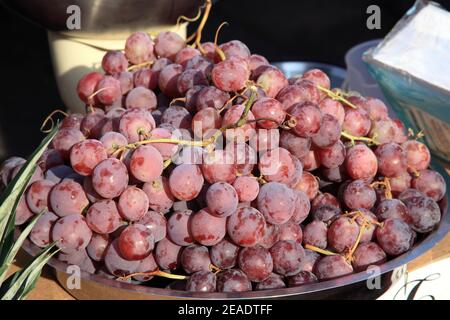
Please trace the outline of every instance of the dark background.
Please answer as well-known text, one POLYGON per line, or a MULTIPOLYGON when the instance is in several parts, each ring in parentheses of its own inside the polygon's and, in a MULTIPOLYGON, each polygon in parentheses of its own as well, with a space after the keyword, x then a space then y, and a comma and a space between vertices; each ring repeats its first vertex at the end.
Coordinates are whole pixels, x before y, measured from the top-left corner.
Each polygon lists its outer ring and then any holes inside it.
MULTIPOLYGON (((237 38, 246 43, 252 52, 264 55, 271 61, 294 60, 317 61, 344 66, 344 55, 352 46, 367 40, 383 37, 413 4, 414 0, 347 0, 343 1, 331 0, 281 0, 275 1, 253 0, 221 0, 216 3, 204 31, 204 40, 213 40, 216 28, 224 21, 231 23, 220 32, 220 43, 237 38), (367 15, 366 10, 371 3, 381 7, 381 30, 368 30, 366 26, 367 15)), ((0 37, 1 41, 0 54, 1 69, 0 80, 0 161, 11 154, 25 156, 35 148, 43 136, 39 130, 42 120, 55 108, 64 108, 58 94, 48 50, 46 31, 42 28, 24 20, 0 5, 0 37)), ((449 10, 450 0, 438 1, 449 10)))

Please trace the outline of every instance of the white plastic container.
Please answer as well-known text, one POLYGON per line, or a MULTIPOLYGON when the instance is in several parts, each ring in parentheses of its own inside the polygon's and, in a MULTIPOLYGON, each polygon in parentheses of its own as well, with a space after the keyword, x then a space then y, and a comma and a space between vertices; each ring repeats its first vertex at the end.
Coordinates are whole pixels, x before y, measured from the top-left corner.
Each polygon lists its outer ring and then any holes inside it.
MULTIPOLYGON (((126 39, 114 40, 104 40, 92 39, 69 37, 64 34, 48 31, 48 39, 54 72, 60 95, 67 109, 71 112, 84 112, 85 106, 78 97, 76 90, 77 83, 82 76, 90 71, 101 70, 101 61, 106 51, 111 50, 123 50, 126 39)), ((187 25, 184 24, 179 26, 165 26, 144 30, 151 35, 155 35, 160 31, 171 31, 176 32, 186 39, 187 25)))

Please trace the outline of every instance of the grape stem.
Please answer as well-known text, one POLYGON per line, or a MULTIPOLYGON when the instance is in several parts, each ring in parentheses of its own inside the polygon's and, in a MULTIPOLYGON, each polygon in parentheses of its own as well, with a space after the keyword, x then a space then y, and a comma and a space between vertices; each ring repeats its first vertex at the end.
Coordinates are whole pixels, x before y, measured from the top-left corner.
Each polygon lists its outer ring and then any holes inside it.
POLYGON ((219 268, 212 264, 210 264, 209 267, 210 271, 216 274, 222 271, 223 270, 219 268))
POLYGON ((306 243, 305 248, 316 252, 319 253, 326 255, 338 255, 338 254, 331 251, 322 249, 312 245, 306 243))
POLYGON ((198 11, 196 16, 192 18, 187 17, 183 15, 179 16, 177 19, 176 27, 179 29, 180 25, 182 21, 189 22, 194 22, 198 20, 201 17, 202 7, 199 7, 198 11))
POLYGON ((202 46, 201 43, 202 32, 203 30, 210 13, 212 5, 212 1, 210 0, 206 0, 204 13, 196 32, 195 43, 201 53, 205 56, 206 52, 202 46))
POLYGON ((121 277, 118 278, 122 280, 127 280, 135 276, 145 276, 143 277, 157 276, 171 279, 180 280, 184 280, 190 277, 186 276, 173 274, 159 270, 155 270, 157 271, 147 272, 142 272, 132 273, 128 275, 121 277))
POLYGON ((268 121, 273 122, 278 125, 281 126, 280 123, 279 123, 274 119, 270 118, 266 118, 262 117, 264 118, 259 118, 251 120, 248 120, 247 123, 256 123, 262 121, 268 121))
POLYGON ((363 223, 372 224, 379 226, 383 226, 381 225, 383 224, 377 221, 371 221, 367 219, 367 218, 361 211, 357 210, 358 211, 346 212, 342 215, 344 216, 347 217, 352 217, 352 220, 355 221, 359 217, 363 219, 363 223))
POLYGON ((410 171, 416 178, 420 176, 420 172, 418 171, 414 168, 410 166, 408 166, 408 171, 410 171))
POLYGON ((370 144, 377 145, 381 144, 377 141, 376 141, 375 137, 371 138, 366 137, 354 136, 342 130, 341 135, 349 140, 350 140, 353 145, 355 144, 355 141, 364 141, 369 143, 370 144))
POLYGON ((133 65, 127 68, 127 71, 130 71, 141 68, 148 67, 153 66, 151 65, 155 62, 153 61, 147 61, 142 63, 134 65, 133 65))
POLYGON ((92 99, 98 94, 108 89, 112 89, 112 87, 106 87, 102 88, 94 92, 89 96, 88 96, 87 100, 90 101, 92 99))
POLYGON ((417 134, 415 134, 413 129, 412 128, 408 128, 408 137, 412 137, 415 141, 416 140, 423 138, 425 135, 423 131, 424 130, 420 130, 417 134))
POLYGON ((171 166, 169 165, 173 162, 172 161, 171 159, 166 159, 168 160, 165 160, 163 164, 163 168, 165 169, 169 166, 171 166))
POLYGON ((377 187, 381 186, 383 187, 385 191, 385 195, 386 199, 392 199, 392 192, 389 179, 390 178, 384 177, 383 181, 379 181, 373 182, 370 186, 374 188, 377 187))
POLYGON ((251 92, 251 96, 250 97, 247 101, 245 105, 245 108, 239 120, 237 121, 236 126, 239 127, 243 125, 247 122, 247 117, 250 110, 256 98, 257 92, 257 87, 253 85, 250 88, 251 92))
POLYGON ((123 152, 127 149, 135 149, 142 145, 154 143, 171 143, 175 144, 202 147, 206 147, 214 143, 227 129, 239 127, 247 123, 247 116, 252 105, 256 97, 257 90, 256 86, 251 86, 252 93, 250 97, 246 103, 245 108, 239 120, 235 124, 228 126, 223 127, 219 130, 212 136, 208 139, 204 140, 181 140, 169 138, 151 139, 147 139, 128 144, 122 147, 117 149, 113 154, 114 157, 123 152))
POLYGON ((169 107, 173 106, 173 103, 180 102, 186 102, 186 98, 184 97, 185 98, 179 97, 181 98, 176 98, 170 101, 172 102, 169 103, 169 107))
POLYGON ((264 178, 264 176, 262 174, 258 177, 254 177, 257 179, 258 183, 262 184, 266 184, 267 182, 264 178))
POLYGON ((67 117, 68 115, 69 114, 59 109, 56 110, 52 111, 44 120, 40 128, 41 132, 46 133, 48 133, 52 131, 54 127, 55 123, 52 117, 56 114, 59 114, 57 113, 64 115, 64 117, 67 117), (48 125, 46 124, 50 122, 51 127, 48 129, 44 130, 44 128, 48 125))
POLYGON ((215 35, 214 44, 215 51, 218 55, 220 57, 221 61, 223 61, 227 58, 226 57, 222 49, 219 48, 217 44, 218 42, 218 36, 220 31, 223 26, 228 26, 228 22, 222 22, 219 26, 217 30, 216 31, 215 35))
POLYGON ((357 109, 357 106, 356 106, 345 98, 340 92, 334 92, 319 85, 317 85, 317 88, 321 91, 326 93, 331 99, 336 100, 342 102, 352 108, 357 109))
POLYGON ((234 100, 239 97, 244 97, 247 101, 248 99, 249 98, 242 96, 242 94, 240 93, 238 93, 232 97, 225 102, 224 106, 220 109, 218 109, 219 114, 220 113, 224 110, 225 110, 228 105, 232 103, 233 103, 234 100))
MULTIPOLYGON (((346 260, 350 262, 354 261, 353 260, 353 255, 359 244, 360 243, 363 232, 367 229, 368 225, 368 223, 366 219, 361 226, 360 226, 357 238, 354 244, 348 253, 345 257, 346 260)), ((365 217, 364 218, 365 220, 365 217)))

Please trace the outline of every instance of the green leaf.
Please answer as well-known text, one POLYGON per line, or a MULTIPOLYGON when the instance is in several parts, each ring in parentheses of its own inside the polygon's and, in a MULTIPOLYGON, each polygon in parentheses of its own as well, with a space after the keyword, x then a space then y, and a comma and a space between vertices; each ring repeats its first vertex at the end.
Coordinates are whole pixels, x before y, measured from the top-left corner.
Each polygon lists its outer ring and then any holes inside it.
POLYGON ((32 154, 12 181, 8 185, 6 189, 0 197, 0 285, 5 277, 8 269, 21 246, 39 217, 35 217, 29 225, 25 228, 24 233, 20 235, 16 242, 14 238, 16 211, 21 197, 25 191, 30 180, 36 168, 36 164, 39 159, 49 144, 57 133, 58 127, 55 127, 46 137, 32 154))
POLYGON ((8 221, 8 230, 12 220, 12 232, 9 233, 5 242, 0 248, 0 284, 5 277, 8 269, 13 262, 14 258, 21 247, 25 239, 27 238, 33 227, 41 216, 42 216, 43 212, 33 217, 31 221, 27 226, 21 233, 14 243, 14 228, 15 214, 10 216, 10 221, 8 221))
POLYGON ((4 232, 9 220, 15 209, 21 196, 23 193, 36 167, 37 162, 58 131, 58 126, 55 127, 46 137, 39 146, 28 159, 16 176, 8 185, 7 187, 0 197, 0 234, 4 239, 4 232))
POLYGON ((24 299, 29 292, 33 289, 41 273, 41 270, 57 251, 51 252, 55 245, 55 242, 49 245, 36 256, 21 270, 16 272, 3 282, 0 288, 0 294, 1 300, 24 299))

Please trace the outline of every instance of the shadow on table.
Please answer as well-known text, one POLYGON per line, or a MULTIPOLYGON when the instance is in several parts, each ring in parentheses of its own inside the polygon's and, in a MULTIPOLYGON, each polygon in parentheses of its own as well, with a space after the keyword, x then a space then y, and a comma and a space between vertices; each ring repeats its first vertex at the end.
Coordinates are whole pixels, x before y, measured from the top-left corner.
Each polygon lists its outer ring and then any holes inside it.
MULTIPOLYGON (((22 249, 20 249, 16 256, 15 263, 16 266, 20 268, 24 268, 28 262, 32 259, 32 257, 22 249)), ((41 277, 43 277, 50 280, 56 280, 54 273, 50 267, 46 265, 43 269, 41 275, 41 277)))

